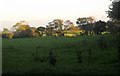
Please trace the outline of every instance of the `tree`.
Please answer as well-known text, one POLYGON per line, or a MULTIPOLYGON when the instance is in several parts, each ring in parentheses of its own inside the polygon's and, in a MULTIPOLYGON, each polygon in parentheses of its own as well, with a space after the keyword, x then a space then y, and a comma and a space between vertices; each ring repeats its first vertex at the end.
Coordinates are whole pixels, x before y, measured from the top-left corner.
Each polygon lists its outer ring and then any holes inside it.
POLYGON ((57 34, 59 36, 63 36, 64 33, 63 26, 64 28, 63 24, 63 20, 59 19, 57 19, 53 20, 53 21, 48 23, 48 25, 46 25, 46 33, 50 36, 56 35, 57 34))
POLYGON ((74 26, 73 22, 72 22, 69 20, 68 20, 64 22, 64 31, 66 32, 63 32, 67 34, 67 32, 70 28, 74 26))
POLYGON ((37 30, 40 36, 42 36, 45 30, 45 29, 46 28, 41 26, 37 28, 37 30))
POLYGON ((94 23, 94 25, 93 30, 95 34, 102 34, 100 33, 106 30, 106 22, 100 20, 94 23))
POLYGON ((109 6, 109 10, 107 11, 108 15, 108 16, 112 22, 113 21, 116 25, 118 30, 117 29, 117 33, 120 33, 120 1, 113 1, 111 5, 109 6))
POLYGON ((52 36, 54 27, 54 23, 53 22, 49 22, 46 26, 46 33, 48 36, 52 36))
POLYGON ((63 28, 63 20, 59 19, 54 19, 56 20, 53 20, 54 25, 54 29, 59 36, 63 36, 64 35, 63 28))
POLYGON ((64 22, 64 30, 66 30, 73 26, 74 26, 73 22, 72 22, 69 20, 68 20, 64 22))
POLYGON ((14 25, 12 29, 14 31, 14 35, 15 39, 17 37, 32 37, 31 32, 30 26, 29 26, 27 22, 23 21, 19 21, 21 22, 18 22, 14 25))
POLYGON ((79 26, 89 24, 94 22, 96 20, 92 17, 85 17, 81 18, 79 17, 76 22, 77 25, 79 26))
MULTIPOLYGON (((69 31, 65 34, 67 34, 67 33, 75 36, 79 36, 80 34, 80 30, 78 26, 72 26, 66 31, 69 31)), ((81 31, 82 31, 82 30, 81 29, 81 31)))
POLYGON ((109 9, 108 12, 107 10, 108 16, 112 21, 118 23, 116 24, 120 24, 120 1, 113 1, 111 5, 110 4, 109 9))
POLYGON ((2 38, 8 38, 9 32, 10 31, 6 28, 4 28, 2 32, 2 38))
POLYGON ((120 40, 120 1, 119 0, 117 1, 113 1, 109 8, 109 11, 106 12, 108 12, 108 16, 111 20, 112 21, 116 24, 116 30, 114 31, 115 33, 117 29, 117 34, 116 32, 117 36, 116 37, 117 41, 118 55, 119 63, 120 61, 120 44, 119 46, 120 40))
POLYGON ((39 32, 36 27, 30 27, 32 37, 39 37, 40 36, 39 32))
POLYGON ((17 38, 25 38, 32 37, 31 30, 29 29, 27 30, 23 30, 19 32, 17 31, 18 32, 14 32, 14 36, 12 37, 17 38))
POLYGON ((118 29, 115 23, 111 21, 107 21, 106 25, 107 27, 107 31, 113 34, 116 34, 118 31, 118 29))
POLYGON ((29 37, 27 38, 32 37, 31 30, 29 29, 25 30, 24 30, 19 33, 19 36, 20 38, 29 37))
POLYGON ((8 30, 10 29, 4 28, 2 32, 2 38, 12 38, 13 37, 13 33, 8 30))
POLYGON ((90 35, 92 31, 92 28, 93 22, 96 20, 92 17, 84 17, 82 18, 78 18, 76 22, 77 25, 82 29, 86 31, 86 34, 88 34, 88 31, 90 35))
POLYGON ((16 31, 21 31, 30 29, 30 27, 27 22, 23 21, 19 21, 21 22, 17 22, 14 26, 13 24, 13 30, 16 31))

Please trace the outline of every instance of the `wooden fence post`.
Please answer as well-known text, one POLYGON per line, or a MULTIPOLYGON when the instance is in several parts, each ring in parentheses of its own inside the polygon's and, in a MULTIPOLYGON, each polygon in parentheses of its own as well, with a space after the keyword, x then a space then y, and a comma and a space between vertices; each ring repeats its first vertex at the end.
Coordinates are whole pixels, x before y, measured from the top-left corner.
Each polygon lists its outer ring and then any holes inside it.
POLYGON ((89 54, 88 59, 88 66, 91 62, 91 48, 89 48, 88 51, 89 54))
POLYGON ((49 59, 50 59, 49 63, 54 66, 55 66, 56 62, 56 57, 54 53, 53 54, 53 50, 51 50, 49 54, 49 59))
POLYGON ((77 59, 78 63, 81 63, 82 61, 81 51, 79 51, 81 52, 77 51, 77 59))

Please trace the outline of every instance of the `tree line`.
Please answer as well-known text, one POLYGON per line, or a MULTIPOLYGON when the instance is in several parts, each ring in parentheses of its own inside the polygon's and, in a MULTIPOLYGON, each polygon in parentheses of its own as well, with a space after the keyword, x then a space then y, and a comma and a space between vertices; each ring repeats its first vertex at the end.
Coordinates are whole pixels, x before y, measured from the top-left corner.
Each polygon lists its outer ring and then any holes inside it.
POLYGON ((30 27, 28 23, 26 21, 22 21, 18 22, 14 25, 13 26, 10 30, 6 28, 3 29, 2 34, 2 38, 20 38, 33 37, 37 37, 52 36, 67 36, 67 34, 72 34, 72 36, 88 35, 98 34, 109 33, 113 33, 113 34, 118 32, 118 30, 116 29, 118 29, 117 25, 113 22, 111 21, 107 21, 107 22, 99 20, 100 21, 96 21, 91 17, 84 17, 82 18, 78 18, 76 22, 77 26, 74 25, 73 22, 72 22, 69 20, 65 21, 65 22, 61 19, 56 19, 51 22, 50 22, 45 26, 47 27, 40 26, 36 28, 37 27, 30 27))
POLYGON ((14 25, 12 27, 10 30, 6 28, 3 29, 2 34, 1 33, 2 38, 19 38, 32 37, 36 37, 53 36, 70 36, 68 35, 74 36, 87 35, 102 34, 106 33, 117 34, 120 32, 120 1, 116 2, 113 1, 111 5, 109 6, 109 10, 107 12, 109 18, 110 18, 107 22, 99 20, 100 21, 94 21, 96 20, 92 17, 79 17, 76 21, 77 26, 75 26, 75 24, 69 20, 65 21, 64 21, 61 19, 55 19, 47 24, 46 27, 41 26, 37 27, 30 27, 28 23, 26 21, 22 21, 18 22, 14 25))

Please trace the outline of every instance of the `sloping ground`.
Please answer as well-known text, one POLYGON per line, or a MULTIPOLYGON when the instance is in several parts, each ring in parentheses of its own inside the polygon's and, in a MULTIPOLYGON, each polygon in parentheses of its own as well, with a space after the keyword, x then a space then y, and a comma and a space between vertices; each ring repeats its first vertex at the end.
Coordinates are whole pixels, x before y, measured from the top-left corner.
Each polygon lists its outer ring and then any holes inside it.
POLYGON ((93 74, 104 75, 102 74, 114 75, 119 74, 120 67, 117 56, 116 40, 114 36, 108 35, 101 36, 97 35, 92 35, 94 36, 90 36, 70 37, 53 37, 33 38, 29 38, 7 39, 3 39, 3 50, 2 48, 3 63, 2 68, 3 66, 3 75, 10 74, 12 74, 19 75, 17 74, 36 75, 40 74, 45 75, 68 75, 66 74, 73 75, 89 75, 93 74), (106 48, 101 48, 99 43, 101 39, 101 37, 103 37, 105 42, 106 42, 106 48), (56 65, 50 64, 50 62, 51 60, 49 55, 50 55, 51 50, 56 60, 54 63, 56 65), (79 57, 79 59, 77 55, 78 53, 80 54, 79 57), (78 60, 81 60, 79 63, 78 60))

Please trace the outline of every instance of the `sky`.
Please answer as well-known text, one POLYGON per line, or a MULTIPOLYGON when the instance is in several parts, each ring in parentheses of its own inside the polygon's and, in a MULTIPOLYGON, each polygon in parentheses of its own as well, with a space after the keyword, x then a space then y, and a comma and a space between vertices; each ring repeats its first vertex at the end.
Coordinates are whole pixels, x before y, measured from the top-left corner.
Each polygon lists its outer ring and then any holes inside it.
POLYGON ((44 26, 49 22, 54 20, 55 19, 63 19, 65 21, 69 19, 70 20, 75 23, 75 20, 76 22, 77 18, 82 17, 94 16, 96 19, 97 20, 107 20, 107 15, 105 11, 109 10, 108 9, 108 7, 111 3, 111 1, 109 0, 0 0, 0 29, 5 28, 3 27, 10 28, 15 24, 15 23, 20 21, 23 20, 27 21, 30 26, 38 27, 39 26, 44 25, 44 26))

